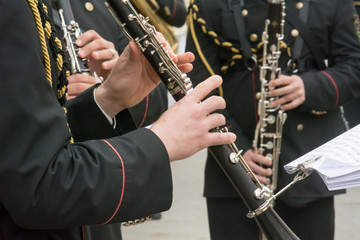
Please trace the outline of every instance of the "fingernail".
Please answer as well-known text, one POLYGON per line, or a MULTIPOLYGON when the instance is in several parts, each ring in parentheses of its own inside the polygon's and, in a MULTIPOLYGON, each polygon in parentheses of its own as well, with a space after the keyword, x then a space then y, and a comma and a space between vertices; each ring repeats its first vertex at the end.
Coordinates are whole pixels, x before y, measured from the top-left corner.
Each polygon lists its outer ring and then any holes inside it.
POLYGON ((157 37, 159 37, 159 40, 164 41, 165 41, 165 38, 161 35, 157 37))
POLYGON ((79 46, 80 45, 81 46, 82 45, 82 41, 79 39, 78 38, 75 42, 75 44, 79 46))
POLYGON ((97 59, 99 57, 99 53, 97 52, 93 52, 93 54, 92 54, 95 59, 97 59))
POLYGON ((78 55, 80 56, 84 56, 85 55, 85 51, 81 49, 78 51, 78 55))
POLYGON ((221 76, 217 75, 213 75, 213 79, 216 79, 218 81, 222 81, 222 80, 221 76))

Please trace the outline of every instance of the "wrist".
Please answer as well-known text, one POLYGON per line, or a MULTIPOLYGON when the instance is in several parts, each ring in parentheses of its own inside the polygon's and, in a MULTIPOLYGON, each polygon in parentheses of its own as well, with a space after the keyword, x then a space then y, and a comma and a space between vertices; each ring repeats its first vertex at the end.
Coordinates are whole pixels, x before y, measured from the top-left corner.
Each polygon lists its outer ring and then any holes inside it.
POLYGON ((101 109, 112 119, 120 112, 125 109, 125 107, 121 106, 111 93, 110 94, 109 90, 104 87, 104 85, 100 85, 97 89, 96 87, 94 94, 95 100, 101 109))

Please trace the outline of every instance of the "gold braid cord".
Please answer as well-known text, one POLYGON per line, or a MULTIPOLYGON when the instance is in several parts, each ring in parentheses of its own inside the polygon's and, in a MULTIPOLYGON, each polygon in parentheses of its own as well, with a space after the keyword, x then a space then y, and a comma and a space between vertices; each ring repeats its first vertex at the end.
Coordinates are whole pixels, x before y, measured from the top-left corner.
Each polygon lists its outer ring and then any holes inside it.
MULTIPOLYGON (((198 7, 195 5, 193 0, 191 0, 188 14, 187 19, 187 24, 189 29, 197 51, 204 65, 210 74, 211 75, 215 75, 215 73, 210 65, 206 59, 206 58, 203 53, 195 32, 194 25, 194 20, 196 20, 196 14, 198 10, 198 7), (193 9, 194 5, 197 11, 196 12, 196 13, 192 12, 194 11, 193 9)), ((219 86, 218 91, 219 89, 219 96, 223 97, 223 90, 222 86, 219 86)))
POLYGON ((42 24, 42 20, 40 16, 40 13, 38 9, 38 1, 36 0, 28 0, 28 2, 30 6, 33 13, 36 25, 39 35, 42 47, 43 54, 44 60, 44 64, 46 72, 46 77, 52 87, 52 85, 51 66, 49 54, 45 38, 45 35, 44 30, 42 24))
MULTIPOLYGON (((223 74, 226 74, 229 68, 235 66, 236 62, 243 59, 242 48, 228 41, 226 41, 208 26, 204 18, 201 17, 199 13, 199 6, 194 3, 194 0, 191 0, 188 13, 188 20, 187 20, 189 28, 197 50, 204 64, 211 75, 214 75, 214 72, 211 68, 201 50, 201 48, 196 36, 194 28, 194 22, 198 25, 204 34, 211 38, 216 45, 232 53, 232 57, 228 60, 226 64, 221 67, 220 69, 223 74)), ((263 60, 257 56, 259 52, 261 52, 263 46, 263 42, 259 42, 256 46, 256 48, 251 48, 252 54, 258 61, 260 64, 263 60)), ((283 51, 284 49, 291 58, 291 50, 286 43, 282 41, 280 46, 283 51)))
MULTIPOLYGON (((355 31, 359 41, 360 41, 360 26, 359 13, 354 13, 353 17, 354 21, 353 23, 355 31)), ((354 6, 357 11, 360 6, 360 1, 354 1, 354 6)))
MULTIPOLYGON (((43 4, 40 5, 38 0, 27 0, 32 11, 38 32, 41 43, 44 60, 45 71, 46 73, 46 77, 51 87, 52 86, 51 63, 46 38, 49 40, 49 44, 54 53, 54 57, 56 61, 58 71, 60 72, 59 81, 57 88, 57 96, 60 103, 62 106, 65 103, 67 94, 67 78, 70 74, 66 69, 67 65, 64 64, 64 53, 62 50, 62 44, 60 40, 55 36, 53 29, 54 29, 47 15, 47 7, 43 4)), ((66 116, 67 111, 65 107, 63 107, 64 112, 66 116)), ((75 142, 71 136, 70 143, 75 142)), ((69 129, 71 135, 71 131, 69 125, 67 125, 69 129)))

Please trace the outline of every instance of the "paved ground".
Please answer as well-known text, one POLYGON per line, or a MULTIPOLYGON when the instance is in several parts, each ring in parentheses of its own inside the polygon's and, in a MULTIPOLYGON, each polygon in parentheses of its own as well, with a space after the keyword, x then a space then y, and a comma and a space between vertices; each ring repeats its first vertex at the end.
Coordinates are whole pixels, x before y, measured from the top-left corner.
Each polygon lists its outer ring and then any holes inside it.
MULTIPOLYGON (((174 182, 174 199, 172 207, 169 211, 162 213, 162 220, 153 220, 140 225, 129 227, 123 227, 123 240, 209 240, 205 203, 205 199, 202 197, 203 175, 206 152, 202 151, 189 159, 172 163, 173 176, 174 182)), ((360 188, 348 189, 348 194, 336 197, 336 240, 349 240, 360 239, 359 231, 360 227, 360 222, 359 218, 360 210, 360 188)))

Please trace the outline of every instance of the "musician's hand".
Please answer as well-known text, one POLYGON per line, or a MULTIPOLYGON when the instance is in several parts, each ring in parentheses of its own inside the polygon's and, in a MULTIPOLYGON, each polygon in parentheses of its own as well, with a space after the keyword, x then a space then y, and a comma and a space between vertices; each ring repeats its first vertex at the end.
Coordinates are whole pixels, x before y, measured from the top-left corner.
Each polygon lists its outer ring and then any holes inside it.
POLYGON ((176 62, 177 66, 182 73, 188 73, 193 70, 193 65, 190 63, 193 62, 195 59, 195 57, 193 53, 189 52, 184 52, 186 53, 178 54, 177 57, 178 61, 176 62))
POLYGON ((68 77, 68 79, 69 83, 67 87, 68 89, 68 94, 67 99, 71 99, 75 97, 90 87, 97 83, 99 83, 99 79, 96 79, 95 77, 82 74, 75 74, 68 77))
POLYGON ((229 144, 234 142, 236 138, 235 134, 229 133, 210 132, 210 130, 226 123, 223 115, 212 112, 218 109, 224 109, 226 104, 223 98, 217 96, 213 96, 200 103, 212 90, 220 86, 223 80, 218 76, 213 76, 201 83, 191 92, 175 104, 158 119, 153 125, 151 129, 163 142, 168 152, 171 161, 187 158, 200 150, 212 145, 216 145, 229 144))
POLYGON ((193 68, 193 64, 192 66, 191 61, 192 63, 195 59, 195 57, 193 53, 189 52, 181 53, 177 55, 174 53, 170 45, 166 40, 163 35, 159 32, 157 32, 157 37, 168 52, 169 55, 177 66, 181 72, 186 73, 190 72, 193 68))
POLYGON ((75 42, 76 45, 81 48, 78 52, 79 57, 84 58, 88 58, 88 65, 91 71, 96 73, 97 75, 102 77, 106 79, 110 73, 111 70, 114 66, 118 58, 118 52, 116 51, 113 43, 102 38, 99 34, 92 30, 89 30, 81 35, 75 42))
POLYGON ((305 99, 305 89, 304 84, 302 80, 299 76, 295 75, 289 76, 284 75, 280 75, 279 79, 271 80, 268 87, 275 88, 269 92, 269 97, 279 97, 279 99, 271 102, 271 106, 274 107, 281 104, 281 110, 288 110, 293 109, 304 103, 305 99))
POLYGON ((146 96, 160 83, 160 79, 152 67, 136 45, 135 42, 131 41, 119 58, 109 76, 96 90, 95 93, 96 99, 104 111, 111 117, 113 117, 122 110, 133 106, 140 102, 146 96))
POLYGON ((262 155, 254 152, 254 150, 250 149, 248 150, 247 150, 243 156, 243 157, 260 182, 266 184, 268 183, 268 177, 272 175, 272 173, 271 169, 267 169, 261 166, 260 165, 260 164, 264 166, 271 166, 271 160, 268 159, 262 155))

